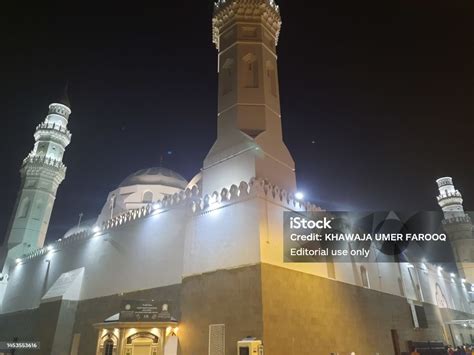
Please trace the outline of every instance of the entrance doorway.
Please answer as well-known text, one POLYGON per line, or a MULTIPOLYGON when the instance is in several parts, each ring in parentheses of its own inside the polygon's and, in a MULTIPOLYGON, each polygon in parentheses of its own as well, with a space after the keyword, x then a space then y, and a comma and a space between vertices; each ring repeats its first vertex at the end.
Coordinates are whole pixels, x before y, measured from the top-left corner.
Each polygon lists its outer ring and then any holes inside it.
POLYGON ((126 348, 126 354, 135 355, 161 355, 162 353, 160 350, 162 349, 161 340, 158 336, 148 332, 140 332, 135 334, 128 337, 127 340, 125 350, 126 348))
POLYGON ((136 341, 133 345, 132 355, 151 355, 152 353, 152 342, 150 341, 146 341, 142 342, 136 341))
POLYGON ((178 327, 176 322, 107 322, 105 323, 99 323, 94 325, 98 330, 99 335, 98 340, 96 355, 177 355, 178 351, 178 327))

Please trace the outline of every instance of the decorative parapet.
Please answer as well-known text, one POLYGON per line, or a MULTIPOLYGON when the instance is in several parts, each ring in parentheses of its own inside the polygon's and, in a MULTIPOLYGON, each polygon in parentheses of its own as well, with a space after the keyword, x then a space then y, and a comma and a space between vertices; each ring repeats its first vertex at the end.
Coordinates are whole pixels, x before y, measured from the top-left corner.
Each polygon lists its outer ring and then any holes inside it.
POLYGON ((225 188, 220 191, 216 191, 210 195, 200 196, 199 190, 196 185, 192 189, 188 189, 167 197, 153 204, 149 204, 141 208, 130 210, 122 214, 105 221, 102 225, 90 230, 86 230, 59 240, 47 247, 33 251, 22 259, 22 262, 37 257, 42 256, 48 253, 72 242, 82 240, 93 237, 102 232, 113 229, 157 213, 162 213, 177 207, 183 207, 188 208, 191 213, 195 215, 204 214, 240 201, 247 200, 253 198, 262 198, 272 202, 290 210, 303 212, 306 211, 322 211, 322 209, 313 204, 296 199, 294 195, 265 180, 257 179, 253 178, 249 183, 242 181, 238 186, 234 184, 229 189, 225 188))
POLYGON ((45 166, 50 167, 56 169, 60 173, 64 175, 67 169, 65 165, 61 161, 50 158, 52 157, 30 155, 23 160, 22 169, 31 169, 34 171, 37 169, 41 169, 45 167, 45 166))
POLYGON ((276 39, 276 43, 277 45, 282 22, 279 7, 274 0, 220 0, 215 3, 213 20, 213 41, 219 50, 219 38, 224 29, 232 22, 244 21, 261 22, 272 32, 276 39))
POLYGON ((444 199, 447 198, 455 197, 462 198, 462 197, 461 193, 457 190, 450 192, 446 191, 446 192, 437 196, 437 200, 439 201, 444 199))
POLYGON ((43 122, 37 126, 35 132, 34 137, 37 141, 41 137, 46 135, 51 138, 57 140, 66 147, 70 143, 72 135, 68 129, 58 124, 54 123, 43 122))
MULTIPOLYGON (((245 1, 240 0, 241 3, 255 3, 259 4, 268 3, 275 11, 279 13, 280 11, 279 7, 274 0, 265 0, 261 1, 243 0, 245 1)), ((215 2, 214 7, 215 11, 217 11, 221 9, 225 6, 230 4, 231 3, 236 2, 236 0, 219 0, 215 2)))
POLYGON ((441 222, 445 225, 450 224, 470 224, 472 223, 471 219, 469 215, 465 214, 464 216, 448 218, 449 219, 445 219, 441 222))
POLYGON ((462 196, 459 193, 457 194, 454 194, 454 193, 449 196, 443 196, 442 198, 438 198, 438 202, 439 206, 443 209, 449 206, 453 206, 462 209, 463 200, 462 196))

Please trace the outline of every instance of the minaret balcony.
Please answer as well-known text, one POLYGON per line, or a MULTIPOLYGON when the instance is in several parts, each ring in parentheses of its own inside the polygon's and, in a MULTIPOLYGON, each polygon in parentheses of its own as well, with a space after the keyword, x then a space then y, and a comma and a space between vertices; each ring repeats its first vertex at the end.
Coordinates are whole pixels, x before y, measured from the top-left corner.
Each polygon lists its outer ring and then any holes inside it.
POLYGON ((448 224, 471 224, 472 222, 470 216, 467 214, 464 215, 464 216, 448 218, 449 219, 445 219, 441 222, 445 225, 448 224))
POLYGON ((40 168, 49 167, 57 169, 60 173, 65 173, 66 169, 66 167, 61 161, 53 159, 49 157, 43 156, 28 156, 28 157, 24 159, 23 163, 22 168, 31 168, 35 169, 36 168, 40 168))
POLYGON ((442 209, 448 206, 459 205, 457 206, 462 206, 463 202, 463 200, 461 196, 450 196, 448 197, 444 196, 443 198, 439 199, 438 198, 438 203, 442 209))
MULTIPOLYGON (((260 4, 263 2, 265 2, 269 4, 275 11, 279 12, 279 7, 274 0, 263 0, 265 1, 259 0, 254 1, 255 4, 260 4)), ((235 1, 236 0, 219 0, 215 2, 214 7, 215 5, 215 10, 219 10, 222 7, 226 5, 235 1)))
POLYGON ((450 198, 457 197, 462 198, 462 197, 461 193, 457 190, 456 190, 452 192, 445 192, 445 193, 438 196, 437 197, 438 201, 448 198, 450 198))
POLYGON ((50 137, 53 141, 54 140, 58 141, 65 146, 66 146, 70 143, 72 135, 68 129, 58 124, 52 123, 42 123, 37 126, 35 132, 34 137, 37 141, 40 138, 50 137))
POLYGON ((228 29, 232 25, 239 22, 252 23, 260 23, 266 27, 275 38, 275 45, 277 44, 281 27, 281 19, 279 7, 274 0, 220 0, 215 3, 213 22, 213 40, 218 50, 220 46, 219 41, 220 35, 228 29))

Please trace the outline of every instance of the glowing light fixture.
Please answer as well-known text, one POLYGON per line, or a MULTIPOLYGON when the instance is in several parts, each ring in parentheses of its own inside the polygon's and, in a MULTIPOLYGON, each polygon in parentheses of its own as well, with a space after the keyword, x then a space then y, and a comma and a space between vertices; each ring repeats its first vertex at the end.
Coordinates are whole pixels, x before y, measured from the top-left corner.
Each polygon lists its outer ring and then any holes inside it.
POLYGON ((48 252, 53 251, 53 246, 52 245, 48 245, 46 249, 47 249, 48 252))
POLYGON ((22 260, 23 259, 17 258, 16 261, 17 264, 19 264, 22 260))
POLYGON ((304 194, 302 192, 298 192, 295 194, 295 198, 298 200, 300 200, 304 199, 304 194))
POLYGON ((99 228, 101 227, 95 226, 92 231, 94 232, 92 233, 96 233, 100 232, 101 229, 99 228))
POLYGON ((449 275, 453 278, 455 278, 456 275, 453 273, 452 273, 449 275))

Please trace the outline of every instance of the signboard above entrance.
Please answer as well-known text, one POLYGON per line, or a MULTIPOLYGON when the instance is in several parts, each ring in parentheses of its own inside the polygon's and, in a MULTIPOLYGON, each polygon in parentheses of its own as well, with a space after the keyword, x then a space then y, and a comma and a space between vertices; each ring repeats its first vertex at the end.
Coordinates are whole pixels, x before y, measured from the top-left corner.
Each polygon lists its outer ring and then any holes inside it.
POLYGON ((165 301, 143 300, 128 300, 122 302, 120 314, 120 321, 125 322, 165 322, 176 321, 170 314, 170 302, 165 301))

